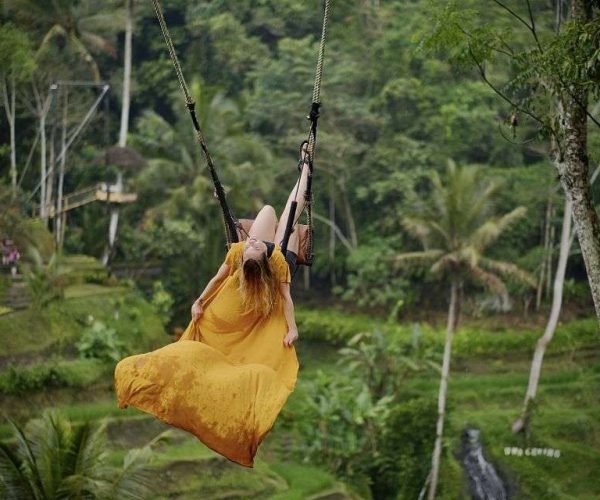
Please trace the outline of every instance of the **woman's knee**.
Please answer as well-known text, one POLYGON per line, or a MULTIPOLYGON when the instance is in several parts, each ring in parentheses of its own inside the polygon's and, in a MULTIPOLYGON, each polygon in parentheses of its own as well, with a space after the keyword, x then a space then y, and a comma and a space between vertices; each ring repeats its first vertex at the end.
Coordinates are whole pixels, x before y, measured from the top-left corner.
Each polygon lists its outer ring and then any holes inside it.
POLYGON ((262 216, 270 216, 275 219, 276 219, 276 213, 274 207, 270 205, 264 205, 261 209, 259 213, 260 214, 265 214, 262 216))

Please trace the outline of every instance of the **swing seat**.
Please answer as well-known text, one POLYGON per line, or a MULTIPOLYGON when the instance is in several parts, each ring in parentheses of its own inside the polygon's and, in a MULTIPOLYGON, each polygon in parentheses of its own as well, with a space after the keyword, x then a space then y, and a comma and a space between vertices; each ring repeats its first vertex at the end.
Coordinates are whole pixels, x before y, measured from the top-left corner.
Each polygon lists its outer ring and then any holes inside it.
MULTIPOLYGON (((299 247, 297 261, 298 265, 312 266, 312 258, 310 250, 310 229, 308 225, 304 224, 296 224, 296 231, 298 231, 299 241, 299 247)), ((254 222, 254 219, 238 219, 238 223, 237 232, 239 241, 243 241, 248 233, 249 234, 251 227, 254 222)))

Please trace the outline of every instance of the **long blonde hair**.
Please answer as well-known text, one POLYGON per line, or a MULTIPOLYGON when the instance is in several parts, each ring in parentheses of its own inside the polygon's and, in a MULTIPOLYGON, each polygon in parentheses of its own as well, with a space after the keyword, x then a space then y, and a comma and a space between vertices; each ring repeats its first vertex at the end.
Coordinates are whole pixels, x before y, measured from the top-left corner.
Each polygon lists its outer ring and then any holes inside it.
POLYGON ((279 299, 280 293, 276 277, 271 268, 266 253, 259 259, 248 259, 242 263, 239 275, 239 285, 238 289, 242 298, 242 302, 245 312, 253 312, 262 317, 268 316, 272 311, 279 299))

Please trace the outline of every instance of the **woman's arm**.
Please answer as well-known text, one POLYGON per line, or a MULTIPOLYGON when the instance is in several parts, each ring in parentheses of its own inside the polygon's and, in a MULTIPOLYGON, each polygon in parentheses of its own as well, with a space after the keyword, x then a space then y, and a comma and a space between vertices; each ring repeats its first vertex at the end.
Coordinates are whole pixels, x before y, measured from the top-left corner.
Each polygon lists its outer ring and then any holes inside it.
POLYGON ((194 302, 192 306, 192 317, 195 321, 202 314, 203 310, 203 301, 212 291, 229 273, 229 264, 223 263, 219 268, 217 272, 213 278, 208 282, 203 291, 200 295, 194 302))
POLYGON ((207 284, 205 288, 197 300, 204 300, 208 294, 210 294, 214 287, 221 281, 228 276, 229 272, 229 265, 223 262, 216 273, 207 284))
POLYGON ((291 295, 289 283, 281 283, 280 288, 284 301, 284 312, 288 328, 288 332, 283 342, 285 346, 291 347, 292 343, 298 338, 298 329, 295 321, 294 306, 291 295))

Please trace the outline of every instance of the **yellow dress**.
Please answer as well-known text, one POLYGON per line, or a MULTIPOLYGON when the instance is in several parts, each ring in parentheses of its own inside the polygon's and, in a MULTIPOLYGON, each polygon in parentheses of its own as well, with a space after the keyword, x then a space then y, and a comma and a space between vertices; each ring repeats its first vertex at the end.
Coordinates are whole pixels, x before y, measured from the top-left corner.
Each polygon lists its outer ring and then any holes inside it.
MULTIPOLYGON (((206 297, 203 315, 195 322, 191 321, 179 340, 151 352, 127 357, 118 362, 115 368, 114 379, 119 408, 131 406, 152 414, 167 423, 192 433, 206 445, 231 460, 245 466, 251 467, 259 445, 273 425, 282 407, 295 387, 299 365, 294 346, 288 347, 282 343, 287 331, 283 300, 279 300, 271 314, 263 320, 252 313, 244 312, 237 288, 244 242, 233 243, 224 260, 229 266, 229 275, 206 297)), ((281 282, 290 282, 290 271, 280 248, 276 246, 268 261, 281 282)))

